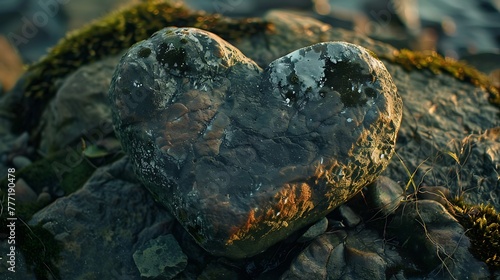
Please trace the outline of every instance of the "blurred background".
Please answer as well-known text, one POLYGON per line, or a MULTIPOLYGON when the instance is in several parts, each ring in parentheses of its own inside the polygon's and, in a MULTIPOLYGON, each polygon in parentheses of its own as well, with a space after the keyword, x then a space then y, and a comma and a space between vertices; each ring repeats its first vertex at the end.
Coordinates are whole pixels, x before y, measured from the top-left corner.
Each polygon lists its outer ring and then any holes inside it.
MULTIPOLYGON (((318 0, 245 0, 184 0, 192 8, 236 17, 249 16, 259 16, 271 9, 285 9, 315 17, 334 26, 365 34, 375 39, 390 43, 398 48, 407 48, 415 50, 433 50, 445 56, 465 60, 486 73, 499 76, 500 54, 500 0, 318 0)), ((67 32, 76 29, 89 22, 121 7, 142 1, 140 0, 0 0, 0 91, 5 91, 11 88, 19 75, 23 72, 23 65, 35 62, 67 32)))

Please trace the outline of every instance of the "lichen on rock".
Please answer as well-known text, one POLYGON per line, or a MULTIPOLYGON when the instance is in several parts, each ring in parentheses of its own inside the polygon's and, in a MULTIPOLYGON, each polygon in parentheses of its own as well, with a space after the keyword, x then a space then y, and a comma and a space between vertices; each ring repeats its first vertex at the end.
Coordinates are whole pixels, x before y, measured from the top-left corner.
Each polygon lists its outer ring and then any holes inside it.
POLYGON ((202 247, 213 254, 237 259, 255 255, 299 229, 316 221, 347 200, 372 181, 385 169, 393 153, 397 132, 401 121, 402 103, 390 76, 383 64, 362 47, 342 42, 326 42, 299 49, 273 62, 263 69, 237 49, 214 34, 194 28, 167 28, 157 32, 149 39, 133 46, 122 58, 113 77, 110 92, 115 129, 141 180, 160 202, 171 211, 202 247))

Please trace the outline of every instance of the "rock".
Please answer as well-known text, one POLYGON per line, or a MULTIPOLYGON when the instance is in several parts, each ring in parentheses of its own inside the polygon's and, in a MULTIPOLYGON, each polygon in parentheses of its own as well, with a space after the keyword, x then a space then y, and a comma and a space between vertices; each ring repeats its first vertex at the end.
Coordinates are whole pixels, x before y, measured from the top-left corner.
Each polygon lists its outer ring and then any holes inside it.
POLYGON ((168 234, 148 241, 136 251, 133 255, 134 260, 143 278, 148 279, 171 279, 184 270, 187 264, 187 257, 183 252, 173 235, 168 234))
POLYGON ((339 205, 338 209, 343 219, 345 225, 349 227, 354 227, 360 223, 362 222, 361 217, 356 214, 350 207, 344 204, 340 206, 339 205))
POLYGON ((54 235, 55 239, 62 244, 62 248, 57 265, 61 279, 74 279, 86 275, 92 278, 98 277, 103 279, 122 278, 131 278, 136 279, 140 277, 139 272, 136 268, 132 256, 139 246, 145 243, 144 236, 148 240, 166 234, 173 220, 172 216, 157 206, 150 194, 136 180, 126 157, 108 166, 97 170, 91 178, 81 189, 69 196, 60 198, 34 215, 29 222, 30 226, 40 225, 54 235))
POLYGON ((118 61, 119 56, 105 59, 101 61, 88 65, 82 67, 67 77, 59 89, 55 97, 50 103, 44 113, 43 117, 46 122, 42 135, 40 149, 45 152, 49 152, 57 150, 70 145, 77 140, 79 144, 81 139, 85 140, 88 146, 98 144, 105 136, 113 131, 111 120, 111 112, 107 100, 107 90, 109 86, 114 69, 118 61))
MULTIPOLYGON (((17 154, 25 154, 28 149, 27 147, 28 137, 28 133, 22 133, 18 136, 10 131, 12 124, 10 120, 2 115, 5 113, 2 108, 0 108, 0 170, 1 174, 7 174, 8 168, 14 167, 11 161, 17 154)), ((2 103, 0 102, 0 107, 2 103)))
MULTIPOLYGON (((489 274, 485 264, 475 259, 468 250, 470 243, 461 226, 445 209, 441 204, 430 200, 421 200, 403 203, 394 214, 387 214, 381 223, 379 219, 366 220, 360 227, 331 230, 315 239, 292 261, 289 269, 282 275, 281 279, 305 279, 304 274, 310 279, 318 278, 323 279, 414 279, 412 275, 418 278, 435 279, 487 279, 489 274)), ((380 210, 373 207, 367 217, 374 217, 380 210)), ((376 192, 367 192, 361 197, 367 200, 374 200, 370 196, 376 192)), ((353 208, 353 212, 365 211, 364 206, 359 205, 359 209, 353 208)), ((355 199, 360 199, 359 194, 355 199)))
POLYGON ((292 263, 289 270, 282 275, 281 279, 323 279, 350 279, 354 280, 361 279, 386 279, 386 269, 388 269, 390 263, 386 261, 388 255, 395 253, 388 248, 386 253, 382 248, 382 241, 375 242, 380 244, 374 244, 376 236, 375 232, 363 231, 362 233, 349 235, 346 231, 339 230, 331 234, 323 235, 316 239, 302 252, 298 256, 292 263), (363 244, 370 244, 374 247, 378 245, 380 249, 376 250, 368 248, 363 244))
POLYGON ((408 250, 408 255, 414 263, 416 263, 420 269, 431 277, 451 277, 460 276, 459 279, 485 279, 489 277, 488 269, 484 263, 477 260, 469 253, 470 241, 466 236, 463 228, 456 219, 449 214, 442 205, 437 202, 430 200, 419 200, 405 203, 400 209, 389 225, 387 230, 390 236, 395 236, 403 246, 404 250, 408 250))
POLYGON ((52 200, 52 199, 51 195, 47 192, 42 192, 38 195, 37 199, 37 203, 41 205, 45 205, 49 204, 52 200))
POLYGON ((324 233, 326 230, 328 226, 328 219, 325 217, 310 227, 309 228, 297 241, 298 242, 307 242, 311 240, 324 233))
POLYGON ((236 271, 227 266, 217 262, 212 262, 207 265, 207 266, 199 276, 197 279, 200 280, 208 280, 225 279, 230 280, 230 279, 234 280, 241 279, 241 278, 236 271))
POLYGON ((170 210, 201 246, 214 255, 243 258, 257 254, 302 227, 318 220, 334 208, 346 201, 382 172, 393 154, 395 138, 401 118, 402 104, 390 77, 383 64, 362 47, 342 42, 321 43, 295 51, 272 62, 263 70, 237 49, 213 34, 193 28, 167 28, 156 33, 149 39, 133 46, 122 58, 114 75, 109 93, 112 106, 115 129, 141 180, 162 204, 170 210))
POLYGON ((31 160, 26 157, 22 156, 17 156, 13 158, 12 162, 15 167, 19 169, 21 169, 31 164, 32 163, 31 160))
POLYGON ((15 198, 17 202, 22 203, 28 203, 33 202, 37 200, 37 195, 33 190, 26 182, 23 178, 18 178, 15 185, 16 196, 15 198))
POLYGON ((398 183, 385 176, 379 176, 372 184, 367 187, 367 196, 370 200, 369 202, 371 207, 380 211, 383 217, 392 214, 397 209, 404 197, 404 192, 398 183))

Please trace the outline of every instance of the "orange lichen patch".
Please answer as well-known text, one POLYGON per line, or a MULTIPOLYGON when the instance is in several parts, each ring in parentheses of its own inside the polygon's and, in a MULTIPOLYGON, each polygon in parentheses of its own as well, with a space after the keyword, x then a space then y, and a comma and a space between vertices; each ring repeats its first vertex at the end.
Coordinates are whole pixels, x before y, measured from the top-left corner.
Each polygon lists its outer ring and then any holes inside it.
POLYGON ((260 215, 256 215, 257 210, 252 209, 249 211, 247 220, 242 226, 233 228, 232 233, 225 245, 231 245, 234 241, 255 238, 251 232, 260 232, 264 229, 264 235, 271 232, 279 229, 283 227, 288 227, 289 223, 305 215, 310 211, 314 209, 314 204, 312 200, 312 192, 310 186, 306 183, 298 183, 296 184, 285 184, 274 196, 274 203, 268 206, 265 210, 259 211, 260 215))
POLYGON ((275 211, 272 217, 268 216, 267 219, 269 219, 280 216, 285 217, 293 218, 297 217, 301 217, 306 211, 311 210, 314 206, 311 200, 312 193, 309 185, 305 183, 298 184, 286 184, 283 189, 273 197, 278 201, 274 207, 275 211))
POLYGON ((500 89, 494 85, 488 76, 466 63, 442 56, 433 51, 412 51, 405 49, 395 51, 393 57, 386 58, 393 62, 401 65, 408 70, 415 68, 418 69, 428 69, 435 74, 443 73, 447 73, 458 79, 471 83, 486 90, 490 93, 490 102, 500 107, 500 89))
POLYGON ((242 228, 245 231, 249 231, 251 229, 252 225, 256 223, 255 213, 254 209, 251 209, 249 213, 248 219, 247 220, 245 224, 242 228))
MULTIPOLYGON (((322 162, 318 162, 313 178, 315 178, 315 183, 316 185, 320 183, 320 180, 325 180, 329 184, 334 184, 338 181, 335 170, 339 169, 340 171, 342 170, 340 167, 339 163, 335 161, 330 163, 328 168, 325 168, 325 165, 322 164, 322 162)), ((323 159, 320 160, 323 161, 323 159)))

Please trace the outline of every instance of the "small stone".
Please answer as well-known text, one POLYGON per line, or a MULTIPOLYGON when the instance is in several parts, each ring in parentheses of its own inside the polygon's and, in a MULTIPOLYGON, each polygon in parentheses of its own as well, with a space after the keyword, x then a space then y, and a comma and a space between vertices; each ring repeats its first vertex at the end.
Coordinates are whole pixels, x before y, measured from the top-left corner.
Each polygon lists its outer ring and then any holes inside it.
POLYGON ((398 183, 389 178, 385 176, 380 176, 370 185, 367 188, 366 196, 371 205, 376 211, 380 211, 380 215, 386 216, 392 214, 397 209, 404 197, 403 196, 404 191, 399 185, 398 183))
POLYGON ((181 248, 172 234, 168 234, 148 241, 136 251, 133 255, 134 260, 141 274, 141 277, 148 279, 171 279, 184 270, 187 264, 187 256, 183 253, 181 248))
POLYGON ((376 232, 364 230, 354 235, 351 231, 338 230, 329 234, 322 235, 311 242, 308 247, 301 252, 292 262, 288 271, 283 274, 280 279, 284 280, 319 279, 340 279, 344 280, 371 279, 386 279, 386 271, 389 266, 385 259, 389 259, 388 254, 394 259, 394 255, 388 247, 384 249, 383 240, 377 239, 376 232))
POLYGON ((303 243, 312 240, 325 232, 328 226, 328 219, 325 217, 310 227, 297 241, 297 242, 301 242, 303 243))
POLYGON ((54 195, 57 197, 62 197, 66 194, 65 193, 64 189, 60 188, 58 188, 54 190, 54 195))
POLYGON ((24 203, 33 202, 37 200, 37 195, 26 182, 24 179, 20 178, 16 181, 15 187, 16 195, 15 200, 16 198, 16 202, 22 202, 24 203))
POLYGON ((233 46, 211 33, 193 28, 167 28, 157 32, 149 39, 135 45, 123 56, 115 71, 109 92, 115 129, 125 151, 129 155, 142 182, 177 218, 182 225, 204 249, 215 255, 237 259, 256 255, 301 228, 318 220, 353 196, 380 174, 388 164, 393 154, 397 133, 401 120, 402 102, 385 66, 367 50, 359 46, 343 42, 326 42, 299 49, 273 61, 264 70, 233 46))
POLYGON ((216 262, 212 262, 207 265, 203 271, 197 278, 197 280, 207 280, 224 279, 228 279, 228 280, 232 279, 236 280, 237 279, 241 279, 241 278, 238 274, 238 272, 223 264, 216 262))
POLYGON ((32 162, 32 161, 26 157, 22 156, 17 156, 12 159, 13 166, 14 165, 17 169, 21 169, 33 163, 32 162))
POLYGON ((51 202, 52 198, 50 194, 47 192, 42 192, 38 195, 37 202, 40 205, 47 205, 51 202))
POLYGON ((347 226, 352 227, 354 227, 361 223, 362 220, 360 216, 355 213, 349 206, 345 205, 341 205, 338 209, 340 213, 340 214, 343 218, 343 220, 347 226))
POLYGON ((28 132, 24 132, 18 136, 14 142, 13 145, 12 149, 15 150, 24 150, 28 146, 29 136, 28 132))

